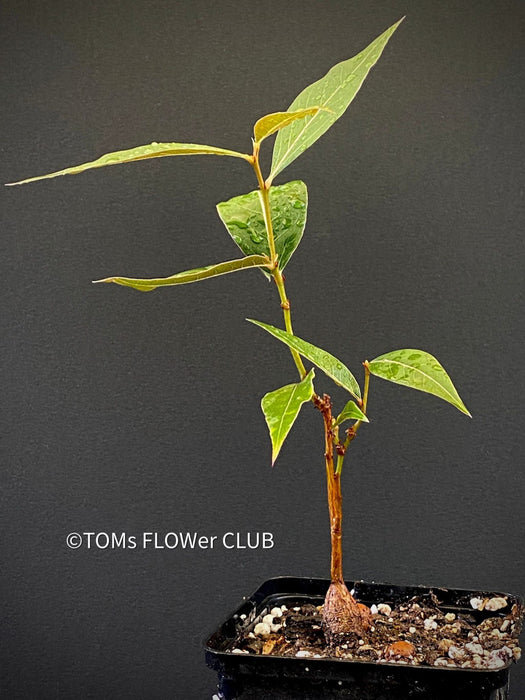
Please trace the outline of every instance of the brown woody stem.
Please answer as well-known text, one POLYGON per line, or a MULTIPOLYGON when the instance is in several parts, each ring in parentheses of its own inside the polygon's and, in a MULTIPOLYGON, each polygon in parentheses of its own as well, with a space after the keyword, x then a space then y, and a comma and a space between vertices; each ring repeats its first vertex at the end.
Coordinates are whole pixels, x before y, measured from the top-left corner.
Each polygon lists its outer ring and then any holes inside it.
POLYGON ((334 468, 334 460, 332 403, 329 396, 324 395, 322 399, 318 397, 314 400, 316 407, 321 411, 324 423, 325 441, 325 458, 330 526, 331 540, 331 582, 336 583, 343 583, 342 556, 342 500, 340 476, 334 468))
POLYGON ((370 626, 370 611, 364 606, 358 604, 349 591, 344 581, 342 565, 342 507, 341 474, 340 470, 334 468, 334 433, 331 401, 329 396, 323 394, 322 398, 315 396, 314 403, 323 415, 325 438, 325 456, 331 540, 331 583, 326 595, 323 611, 323 626, 328 643, 332 645, 341 644, 349 636, 355 636, 362 637, 370 626))

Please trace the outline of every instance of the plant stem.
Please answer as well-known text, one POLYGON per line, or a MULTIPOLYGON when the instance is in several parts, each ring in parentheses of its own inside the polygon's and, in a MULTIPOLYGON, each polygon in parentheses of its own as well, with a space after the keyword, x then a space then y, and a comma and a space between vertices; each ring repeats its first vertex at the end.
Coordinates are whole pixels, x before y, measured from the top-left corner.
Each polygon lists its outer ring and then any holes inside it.
MULTIPOLYGON (((342 563, 342 505, 341 472, 345 449, 355 434, 355 427, 349 433, 342 452, 338 451, 337 468, 334 468, 334 442, 339 444, 334 428, 331 399, 326 394, 322 398, 315 393, 312 400, 323 416, 325 439, 325 458, 331 541, 331 583, 326 596, 323 611, 323 626, 328 643, 335 644, 348 633, 361 634, 370 626, 369 613, 364 612, 350 593, 344 582, 342 563)), ((251 161, 258 181, 272 267, 270 271, 278 289, 287 332, 293 334, 290 305, 286 290, 275 247, 269 192, 270 182, 263 179, 259 163, 259 143, 255 142, 251 161)), ((300 355, 295 350, 289 349, 302 379, 306 376, 306 371, 300 355)), ((369 369, 365 366, 366 377, 364 397, 361 404, 365 412, 368 389, 369 369)))
POLYGON ((343 583, 342 552, 342 502, 341 481, 340 474, 332 470, 331 478, 328 485, 328 498, 331 527, 331 582, 338 583, 343 583))
MULTIPOLYGON (((291 317, 291 307, 289 299, 287 298, 284 281, 284 278, 279 268, 277 266, 272 272, 273 278, 277 287, 281 301, 281 307, 283 310, 286 331, 293 335, 293 329, 291 317)), ((301 379, 303 379, 307 374, 301 357, 297 351, 290 349, 301 379)))
POLYGON ((334 468, 333 425, 331 400, 329 396, 325 395, 321 398, 315 396, 314 403, 323 415, 325 438, 325 459, 331 539, 331 583, 343 583, 342 554, 342 498, 340 476, 334 468))
MULTIPOLYGON (((368 398, 370 377, 371 373, 370 373, 368 361, 365 361, 363 364, 365 371, 364 385, 362 405, 362 409, 366 416, 368 398)), ((359 425, 361 424, 361 421, 358 421, 359 425)))
POLYGON ((341 476, 340 471, 334 470, 334 432, 331 401, 329 396, 324 395, 322 399, 318 396, 314 397, 314 404, 321 411, 324 423, 325 441, 325 458, 327 481, 331 542, 331 582, 326 595, 323 608, 323 629, 329 646, 335 646, 342 643, 349 635, 356 635, 362 638, 371 623, 371 615, 367 608, 357 603, 344 582, 342 564, 342 507, 341 476))
MULTIPOLYGON (((254 144, 254 151, 252 159, 252 164, 258 181, 261 199, 263 214, 267 233, 270 256, 273 266, 271 273, 277 287, 281 302, 281 307, 283 311, 285 326, 288 333, 293 334, 293 329, 291 317, 290 301, 287 297, 282 273, 278 266, 278 257, 276 252, 269 194, 269 189, 270 185, 264 181, 260 167, 258 156, 259 150, 259 145, 256 141, 254 144)), ((307 374, 301 358, 297 351, 290 349, 293 358, 299 373, 302 380, 307 374)))
POLYGON ((277 265, 277 260, 270 205, 269 194, 269 189, 264 180, 260 167, 258 155, 259 151, 259 144, 255 142, 252 164, 258 181, 264 220, 268 238, 268 242, 270 254, 270 258, 273 264, 277 265))

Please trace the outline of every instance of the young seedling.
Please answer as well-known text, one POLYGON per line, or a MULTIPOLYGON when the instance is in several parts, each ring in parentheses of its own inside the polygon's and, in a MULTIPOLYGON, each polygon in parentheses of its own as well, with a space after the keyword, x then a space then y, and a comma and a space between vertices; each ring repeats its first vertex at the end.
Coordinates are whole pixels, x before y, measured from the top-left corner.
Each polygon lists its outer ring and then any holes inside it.
POLYGON ((324 631, 329 644, 336 644, 349 634, 362 636, 370 624, 370 610, 356 602, 344 583, 342 564, 342 510, 341 479, 345 455, 363 424, 368 423, 367 406, 371 375, 432 394, 450 403, 464 413, 470 415, 441 364, 431 355, 421 350, 403 349, 392 351, 364 363, 363 389, 345 364, 326 351, 295 335, 293 330, 291 304, 286 292, 283 271, 301 240, 306 221, 307 187, 301 180, 273 186, 274 179, 338 120, 354 98, 400 22, 397 22, 357 55, 336 65, 322 78, 303 90, 286 111, 269 114, 256 121, 250 154, 206 145, 179 143, 157 143, 107 154, 94 161, 12 184, 19 184, 144 159, 184 155, 218 155, 243 159, 253 168, 259 189, 217 204, 218 215, 243 255, 236 259, 178 273, 166 278, 144 279, 115 276, 97 281, 122 285, 142 291, 193 282, 249 268, 258 268, 275 283, 284 317, 284 329, 248 319, 288 347, 299 375, 299 381, 272 391, 262 398, 262 407, 271 438, 273 464, 304 403, 311 402, 321 414, 324 428, 324 458, 326 471, 331 538, 331 584, 326 596, 323 615, 324 631), (334 413, 330 396, 317 394, 314 387, 315 368, 321 370, 352 397, 339 413, 334 413), (259 155, 263 141, 276 133, 270 172, 265 177, 261 170, 259 155), (305 361, 313 366, 307 370, 305 361))

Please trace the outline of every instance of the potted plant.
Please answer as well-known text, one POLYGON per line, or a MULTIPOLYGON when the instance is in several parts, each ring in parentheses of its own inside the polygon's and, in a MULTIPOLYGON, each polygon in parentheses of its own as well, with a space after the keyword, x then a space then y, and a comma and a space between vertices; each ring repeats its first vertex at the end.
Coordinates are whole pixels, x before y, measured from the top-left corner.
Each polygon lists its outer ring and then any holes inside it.
POLYGON ((161 287, 185 284, 255 267, 275 285, 283 315, 283 328, 248 319, 287 348, 297 371, 295 381, 265 394, 261 403, 271 438, 273 465, 304 403, 318 410, 324 431, 323 455, 326 474, 331 541, 330 580, 277 578, 265 583, 208 641, 207 662, 219 671, 221 697, 375 697, 437 697, 461 690, 462 697, 505 697, 510 662, 520 657, 517 644, 522 614, 521 602, 508 594, 409 588, 345 582, 342 564, 342 506, 341 483, 345 457, 355 438, 368 421, 368 398, 373 376, 435 395, 470 417, 467 409, 442 365, 426 351, 409 348, 390 351, 364 363, 362 385, 342 361, 293 331, 291 302, 286 291, 284 270, 301 240, 306 223, 307 187, 301 180, 274 185, 275 179, 343 115, 400 23, 396 23, 357 55, 334 66, 325 76, 303 90, 286 111, 263 115, 254 126, 251 153, 192 143, 156 143, 111 153, 90 162, 11 184, 20 184, 137 160, 182 155, 216 155, 243 159, 252 168, 259 188, 217 205, 218 214, 243 256, 175 274, 166 278, 147 279, 113 276, 96 282, 114 283, 147 292, 161 287), (349 393, 348 402, 336 410, 329 395, 315 392, 315 372, 320 370, 349 393), (266 139, 276 134, 270 173, 261 172, 260 153, 266 139), (303 640, 297 630, 308 630, 303 640))

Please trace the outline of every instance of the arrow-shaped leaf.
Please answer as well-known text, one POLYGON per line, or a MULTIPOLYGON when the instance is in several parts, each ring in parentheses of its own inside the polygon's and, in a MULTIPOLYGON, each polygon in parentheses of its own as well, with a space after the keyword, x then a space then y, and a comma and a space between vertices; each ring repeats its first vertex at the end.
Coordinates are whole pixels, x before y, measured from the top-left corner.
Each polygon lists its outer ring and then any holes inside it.
POLYGON ((213 155, 231 156, 251 160, 249 155, 238 152, 207 145, 179 143, 161 143, 153 142, 151 144, 105 154, 96 160, 40 176, 30 178, 12 183, 6 183, 10 186, 22 184, 69 174, 77 174, 86 170, 147 159, 171 156, 208 154, 213 155))
POLYGON ((354 401, 350 400, 345 406, 342 411, 337 417, 335 421, 335 425, 339 425, 346 420, 359 420, 363 422, 369 422, 367 417, 354 401))
POLYGON ((244 269, 255 267, 264 267, 270 265, 270 260, 266 256, 254 255, 239 259, 225 262, 181 272, 169 277, 154 279, 144 279, 120 277, 111 277, 95 281, 95 283, 114 283, 125 286, 131 287, 140 291, 151 291, 161 286, 170 286, 190 283, 244 269))
POLYGON ((436 358, 422 350, 412 349, 401 349, 381 355, 368 363, 369 371, 374 375, 393 382, 432 394, 450 403, 467 415, 471 415, 462 401, 449 376, 436 358))
POLYGON ((254 135, 255 141, 260 143, 263 139, 283 128, 295 120, 302 119, 307 116, 315 114, 319 111, 320 107, 311 107, 291 112, 277 112, 266 115, 258 120, 254 126, 254 135))
POLYGON ((264 329, 279 340, 284 343, 310 361, 325 373, 337 384, 349 391, 356 399, 360 400, 361 395, 360 388, 355 378, 347 367, 330 353, 315 346, 286 331, 252 319, 246 319, 264 329))
POLYGON ((289 432, 303 404, 311 400, 314 394, 313 380, 314 376, 313 368, 300 383, 287 385, 265 395, 260 403, 269 429, 272 445, 272 466, 274 465, 283 443, 289 432))
POLYGON ((400 20, 377 38, 370 45, 357 55, 332 67, 324 77, 304 89, 291 104, 287 111, 292 112, 306 108, 311 105, 317 105, 324 108, 313 115, 292 123, 280 131, 275 142, 270 177, 267 179, 271 182, 275 176, 291 163, 327 131, 336 120, 340 118, 356 95, 368 74, 381 55, 389 39, 400 23, 400 20))
MULTIPOLYGON (((275 243, 280 270, 284 268, 300 242, 305 227, 307 208, 307 188, 303 181, 292 181, 280 186, 270 187, 269 194, 275 243)), ((218 214, 234 241, 246 255, 263 254, 270 255, 259 189, 246 194, 238 196, 217 205, 218 214)))

